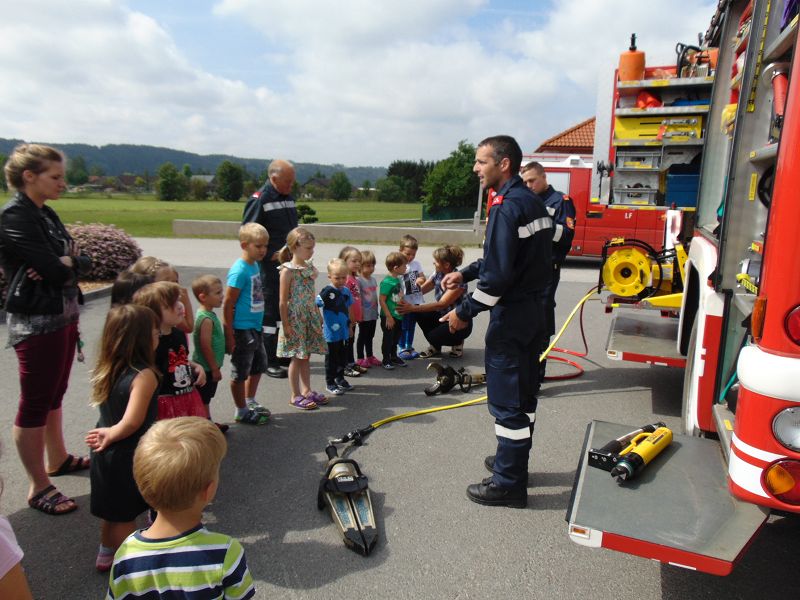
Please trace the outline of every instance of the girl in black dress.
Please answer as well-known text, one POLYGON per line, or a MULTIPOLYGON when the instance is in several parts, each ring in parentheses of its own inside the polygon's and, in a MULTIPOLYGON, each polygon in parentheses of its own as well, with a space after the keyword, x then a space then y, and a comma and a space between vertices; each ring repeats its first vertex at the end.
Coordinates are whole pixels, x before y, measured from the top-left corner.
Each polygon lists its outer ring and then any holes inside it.
POLYGON ((159 341, 159 318, 150 308, 129 304, 115 307, 109 311, 102 335, 98 359, 93 378, 93 404, 99 407, 100 415, 96 428, 87 433, 86 442, 91 449, 91 513, 101 519, 101 543, 95 566, 100 571, 106 571, 112 566, 114 553, 124 539, 136 530, 135 518, 148 508, 138 490, 132 473, 134 452, 140 438, 156 419, 159 375, 154 365, 154 353, 159 341))

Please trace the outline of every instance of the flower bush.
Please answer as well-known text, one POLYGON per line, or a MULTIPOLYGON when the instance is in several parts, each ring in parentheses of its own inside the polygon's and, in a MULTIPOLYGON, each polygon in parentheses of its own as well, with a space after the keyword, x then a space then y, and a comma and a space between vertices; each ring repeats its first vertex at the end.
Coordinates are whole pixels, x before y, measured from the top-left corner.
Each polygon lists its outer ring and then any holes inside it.
POLYGON ((119 273, 134 263, 142 254, 141 249, 134 239, 123 230, 113 225, 76 223, 66 227, 78 245, 82 254, 88 255, 92 260, 92 268, 89 274, 82 278, 87 281, 103 281, 115 279, 119 273))

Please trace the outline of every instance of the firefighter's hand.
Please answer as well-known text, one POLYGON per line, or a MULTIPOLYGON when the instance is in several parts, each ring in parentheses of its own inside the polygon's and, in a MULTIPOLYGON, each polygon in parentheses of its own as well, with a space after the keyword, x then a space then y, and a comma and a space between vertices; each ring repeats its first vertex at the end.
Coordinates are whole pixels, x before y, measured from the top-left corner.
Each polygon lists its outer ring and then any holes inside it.
POLYGON ((442 278, 441 284, 441 288, 445 290, 450 289, 456 289, 459 285, 463 283, 463 276, 461 272, 457 271, 452 272, 447 274, 442 278))
POLYGON ((455 310, 452 310, 446 314, 439 319, 440 322, 447 322, 449 326, 449 331, 452 333, 463 329, 467 327, 468 322, 460 319, 457 315, 455 310))

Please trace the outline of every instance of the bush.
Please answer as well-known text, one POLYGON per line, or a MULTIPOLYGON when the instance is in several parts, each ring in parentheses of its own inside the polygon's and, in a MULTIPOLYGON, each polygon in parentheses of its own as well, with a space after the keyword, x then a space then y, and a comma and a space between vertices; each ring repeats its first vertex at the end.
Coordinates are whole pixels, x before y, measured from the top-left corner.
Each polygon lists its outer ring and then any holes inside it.
POLYGON ((297 204, 296 209, 297 209, 298 221, 300 223, 313 223, 318 221, 318 218, 316 216, 316 211, 307 204, 297 204))
POLYGON ((90 256, 93 262, 91 272, 82 279, 88 281, 105 281, 115 279, 119 273, 127 268, 142 256, 142 252, 136 241, 124 231, 113 225, 77 223, 66 227, 77 243, 82 253, 90 256))

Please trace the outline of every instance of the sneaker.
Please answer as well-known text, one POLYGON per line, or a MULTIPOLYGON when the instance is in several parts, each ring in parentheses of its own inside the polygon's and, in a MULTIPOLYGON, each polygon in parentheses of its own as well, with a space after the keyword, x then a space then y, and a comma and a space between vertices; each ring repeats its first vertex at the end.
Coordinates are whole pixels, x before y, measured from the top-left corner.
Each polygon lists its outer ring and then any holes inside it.
POLYGON ((373 366, 368 358, 363 358, 363 359, 359 359, 356 361, 356 365, 365 371, 361 371, 366 373, 366 370, 373 366))
POLYGON ((351 368, 355 371, 356 371, 361 374, 367 373, 369 366, 365 367, 357 363, 351 368))
POLYGON ((256 401, 254 400, 248 400, 247 405, 248 409, 263 415, 269 416, 271 415, 271 411, 256 401))
POLYGON ((326 385, 326 390, 329 394, 338 395, 343 395, 345 391, 345 390, 339 387, 336 384, 326 385))
POLYGON ((343 379, 335 381, 338 388, 339 389, 343 391, 350 391, 354 389, 352 385, 344 379, 343 379))
POLYGON ((398 354, 398 358, 405 360, 413 360, 420 357, 420 354, 412 348, 401 350, 398 354))
POLYGON ((375 356, 371 356, 364 359, 364 360, 368 361, 370 366, 375 366, 377 367, 382 366, 383 363, 376 357, 375 356))
POLYGON ((229 425, 216 422, 213 423, 215 424, 220 431, 220 432, 224 434, 225 433, 229 430, 229 425))
POLYGON ((344 375, 347 377, 358 377, 362 374, 361 373, 353 368, 344 368, 344 375))
POLYGON ((387 370, 394 370, 395 368, 395 366, 390 362, 383 362, 382 365, 383 368, 387 370))
POLYGON ((397 357, 391 359, 391 362, 394 366, 405 367, 408 365, 401 358, 397 357))
POLYGON ((264 425, 269 422, 269 418, 266 414, 259 413, 249 408, 247 411, 241 414, 236 413, 235 420, 238 423, 254 425, 264 425))

